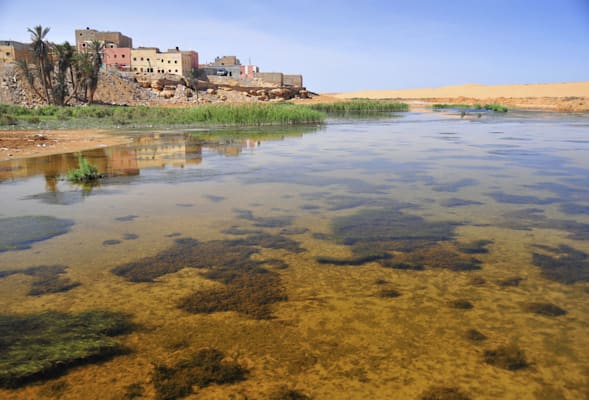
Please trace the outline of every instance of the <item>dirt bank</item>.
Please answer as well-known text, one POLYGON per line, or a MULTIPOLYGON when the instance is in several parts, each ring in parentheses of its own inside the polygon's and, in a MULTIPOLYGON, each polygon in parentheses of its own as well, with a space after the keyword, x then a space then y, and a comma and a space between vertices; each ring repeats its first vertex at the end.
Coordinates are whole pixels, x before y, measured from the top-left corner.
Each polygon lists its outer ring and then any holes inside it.
POLYGON ((29 130, 7 131, 0 131, 0 160, 4 160, 51 155, 86 150, 100 147, 104 147, 121 144, 129 143, 132 139, 122 136, 118 136, 109 134, 104 131, 94 129, 92 130, 29 130))

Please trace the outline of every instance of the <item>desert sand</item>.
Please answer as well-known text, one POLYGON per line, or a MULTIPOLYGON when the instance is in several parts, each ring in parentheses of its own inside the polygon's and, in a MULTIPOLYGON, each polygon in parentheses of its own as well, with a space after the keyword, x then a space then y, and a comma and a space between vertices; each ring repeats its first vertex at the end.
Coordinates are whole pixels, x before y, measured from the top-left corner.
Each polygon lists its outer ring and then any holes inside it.
POLYGON ((571 83, 525 84, 491 86, 476 84, 470 84, 454 86, 447 86, 436 88, 428 88, 397 90, 365 90, 353 92, 329 94, 329 97, 341 99, 360 98, 383 99, 421 100, 428 102, 477 103, 498 103, 517 108, 526 108, 559 111, 589 111, 589 82, 575 82, 571 83))

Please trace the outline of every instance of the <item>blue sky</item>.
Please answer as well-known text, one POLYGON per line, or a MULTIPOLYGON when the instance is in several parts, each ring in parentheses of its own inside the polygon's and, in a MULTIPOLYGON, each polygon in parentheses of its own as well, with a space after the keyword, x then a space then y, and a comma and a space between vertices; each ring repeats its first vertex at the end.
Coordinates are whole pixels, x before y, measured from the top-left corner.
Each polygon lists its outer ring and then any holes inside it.
POLYGON ((163 50, 177 46, 199 51, 201 62, 212 61, 217 55, 237 55, 245 64, 250 60, 267 72, 303 73, 306 87, 319 92, 430 87, 469 83, 498 84, 589 81, 589 0, 504 0, 484 1, 378 0, 346 1, 323 0, 275 1, 248 0, 182 1, 121 1, 103 0, 99 2, 0 0, 0 39, 29 41, 28 28, 39 24, 51 28, 48 38, 53 42, 75 41, 74 30, 87 27, 103 30, 120 31, 133 38, 135 46, 156 46, 163 50))

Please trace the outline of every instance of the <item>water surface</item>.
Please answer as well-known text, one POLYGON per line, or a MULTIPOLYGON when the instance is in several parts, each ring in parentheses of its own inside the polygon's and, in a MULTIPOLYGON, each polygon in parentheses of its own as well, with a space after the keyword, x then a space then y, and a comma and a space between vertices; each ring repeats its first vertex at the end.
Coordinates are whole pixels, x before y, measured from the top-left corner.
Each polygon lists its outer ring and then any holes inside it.
POLYGON ((29 273, 12 273, 0 279, 0 302, 4 313, 24 314, 46 310, 74 312, 96 309, 127 312, 141 328, 119 339, 133 351, 102 363, 71 368, 64 376, 0 393, 8 398, 40 397, 49 386, 63 381, 62 398, 123 398, 130 385, 140 386, 146 399, 156 396, 151 378, 154 364, 171 364, 204 348, 216 348, 250 371, 240 383, 196 388, 192 398, 267 398, 281 386, 296 389, 316 399, 417 398, 432 386, 455 387, 475 399, 577 399, 589 397, 589 240, 589 149, 587 116, 528 113, 461 118, 457 115, 408 113, 399 118, 351 120, 334 119, 325 126, 255 131, 181 131, 135 132, 133 144, 83 153, 108 176, 98 187, 84 188, 66 182, 59 176, 77 165, 77 154, 68 154, 0 163, 0 218, 42 215, 69 222, 67 231, 33 240, 23 248, 0 252, 0 271, 15 271, 43 265, 64 265, 60 276, 76 284, 56 293, 30 295, 35 278, 29 273), (515 346, 525 353, 527 367, 512 371, 487 362, 489 353, 503 346, 515 346), (211 290, 244 294, 226 310, 202 311, 211 290), (563 316, 530 312, 536 303, 549 303, 567 311, 563 316), (473 339, 473 329, 485 336, 484 340, 473 339))

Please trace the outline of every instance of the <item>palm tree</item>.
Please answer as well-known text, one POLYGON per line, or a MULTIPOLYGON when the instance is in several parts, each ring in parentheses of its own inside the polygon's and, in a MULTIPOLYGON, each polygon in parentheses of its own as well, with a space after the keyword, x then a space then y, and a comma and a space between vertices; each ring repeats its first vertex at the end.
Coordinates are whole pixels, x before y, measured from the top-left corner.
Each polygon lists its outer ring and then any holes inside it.
POLYGON ((102 59, 103 43, 99 41, 95 40, 91 44, 90 48, 92 63, 90 73, 87 79, 88 90, 89 92, 88 98, 89 104, 93 104, 94 95, 98 85, 99 77, 100 73, 100 69, 102 65, 102 59))
POLYGON ((45 39, 45 38, 51 28, 45 27, 44 29, 41 25, 37 25, 32 29, 28 27, 28 32, 30 32, 33 52, 33 57, 37 64, 39 75, 45 94, 45 99, 48 103, 52 102, 49 94, 52 87, 50 76, 53 68, 49 58, 50 44, 45 39))

